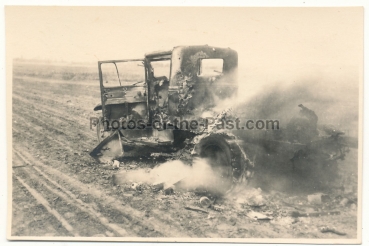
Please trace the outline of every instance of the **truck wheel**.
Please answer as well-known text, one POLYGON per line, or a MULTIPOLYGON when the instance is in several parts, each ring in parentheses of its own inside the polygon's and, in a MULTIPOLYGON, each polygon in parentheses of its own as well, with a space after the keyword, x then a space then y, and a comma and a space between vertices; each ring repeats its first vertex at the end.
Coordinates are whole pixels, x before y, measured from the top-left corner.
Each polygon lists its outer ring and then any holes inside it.
POLYGON ((229 190, 232 186, 233 178, 233 168, 231 162, 232 155, 231 151, 230 146, 227 142, 222 136, 218 135, 211 135, 202 139, 197 146, 197 152, 202 158, 206 158, 211 166, 215 176, 214 179, 214 183, 210 184, 214 187, 206 187, 210 190, 214 192, 224 193, 229 190))

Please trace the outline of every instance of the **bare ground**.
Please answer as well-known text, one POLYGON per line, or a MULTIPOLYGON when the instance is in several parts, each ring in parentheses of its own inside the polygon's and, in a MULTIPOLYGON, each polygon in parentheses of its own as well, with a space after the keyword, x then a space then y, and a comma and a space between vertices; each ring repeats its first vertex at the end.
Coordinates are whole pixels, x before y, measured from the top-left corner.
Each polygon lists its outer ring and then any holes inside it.
MULTIPOLYGON (((307 193, 292 194, 287 191, 269 189, 265 191, 257 190, 258 186, 257 181, 237 194, 216 200, 215 205, 220 209, 203 208, 204 212, 188 210, 184 206, 199 207, 199 196, 190 191, 176 191, 170 195, 164 195, 161 191, 155 192, 150 185, 142 185, 140 190, 131 190, 128 182, 117 186, 112 183, 112 175, 120 171, 106 165, 97 163, 87 154, 97 143, 95 131, 90 129, 89 118, 99 115, 91 110, 100 100, 98 82, 51 80, 34 77, 16 76, 13 81, 13 177, 11 235, 16 236, 107 237, 233 238, 356 238, 357 224, 357 196, 356 192, 332 191, 329 195, 328 200, 318 205, 308 204, 307 193), (250 211, 259 212, 270 217, 270 220, 256 220, 247 216, 250 211), (253 193, 263 200, 260 206, 250 203, 246 198, 253 193), (333 227, 346 235, 340 235, 334 232, 320 232, 323 226, 333 227), (321 215, 317 217, 310 215, 327 211, 336 213, 321 215), (306 217, 292 216, 296 212, 310 214, 306 217)), ((166 161, 153 158, 142 158, 137 160, 127 159, 121 169, 149 169, 166 161)), ((357 151, 352 151, 342 165, 356 165, 357 151)), ((348 171, 346 176, 355 175, 348 171)))

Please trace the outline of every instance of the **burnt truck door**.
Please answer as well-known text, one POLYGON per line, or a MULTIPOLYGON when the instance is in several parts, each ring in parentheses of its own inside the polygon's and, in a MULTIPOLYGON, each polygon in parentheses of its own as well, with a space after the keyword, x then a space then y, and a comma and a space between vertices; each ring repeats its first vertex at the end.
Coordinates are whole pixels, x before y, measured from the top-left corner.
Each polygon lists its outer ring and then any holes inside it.
POLYGON ((101 96, 102 114, 104 122, 104 127, 105 131, 114 130, 118 123, 123 125, 122 121, 128 122, 142 120, 147 121, 148 117, 147 104, 147 86, 146 82, 147 74, 146 68, 144 60, 135 59, 133 60, 122 60, 100 61, 98 64, 99 68, 100 88, 101 96))
MULTIPOLYGON (((131 122, 135 123, 139 121, 148 121, 147 98, 147 85, 146 81, 147 75, 147 71, 144 60, 137 60, 122 60, 100 61, 98 64, 100 83, 101 100, 102 118, 99 122, 107 133, 104 137, 99 137, 99 143, 90 153, 91 156, 101 163, 109 161, 123 156, 124 152, 122 137, 135 133, 140 133, 143 131, 124 131, 124 129, 131 129, 129 126, 131 122)), ((98 105, 95 110, 100 107, 98 105)))

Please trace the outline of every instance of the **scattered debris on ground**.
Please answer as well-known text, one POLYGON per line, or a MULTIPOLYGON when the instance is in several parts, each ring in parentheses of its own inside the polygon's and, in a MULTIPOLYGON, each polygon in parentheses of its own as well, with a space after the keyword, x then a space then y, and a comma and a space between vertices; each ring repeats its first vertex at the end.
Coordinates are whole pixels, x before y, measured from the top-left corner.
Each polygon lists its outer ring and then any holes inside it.
POLYGON ((321 227, 320 230, 322 233, 327 233, 329 232, 334 233, 338 235, 342 235, 340 236, 346 235, 346 233, 341 231, 339 231, 335 228, 334 227, 324 226, 326 227, 321 227))

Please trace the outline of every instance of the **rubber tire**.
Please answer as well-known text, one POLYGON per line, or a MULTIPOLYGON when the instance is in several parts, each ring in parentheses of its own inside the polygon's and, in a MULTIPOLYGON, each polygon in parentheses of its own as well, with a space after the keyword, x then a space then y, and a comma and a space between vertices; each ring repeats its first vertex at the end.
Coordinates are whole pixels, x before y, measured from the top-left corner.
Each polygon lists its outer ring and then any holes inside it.
POLYGON ((216 134, 202 138, 197 146, 197 152, 201 158, 205 158, 209 159, 210 164, 215 173, 221 177, 219 185, 216 185, 216 187, 209 187, 213 192, 224 193, 230 189, 232 185, 233 179, 233 168, 231 164, 232 156, 230 146, 227 142, 223 136, 216 134))

